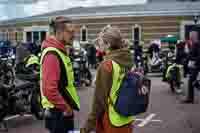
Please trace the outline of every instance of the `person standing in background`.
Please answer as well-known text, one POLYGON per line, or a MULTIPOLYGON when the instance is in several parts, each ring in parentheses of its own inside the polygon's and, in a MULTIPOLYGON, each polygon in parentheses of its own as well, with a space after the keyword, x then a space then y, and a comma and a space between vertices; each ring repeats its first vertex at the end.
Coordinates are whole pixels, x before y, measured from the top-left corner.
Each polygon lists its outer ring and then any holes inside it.
POLYGON ((190 34, 191 46, 189 56, 189 62, 188 66, 190 70, 190 74, 189 78, 188 87, 187 99, 181 102, 184 103, 194 103, 194 89, 193 84, 196 79, 198 75, 198 73, 200 69, 200 42, 198 36, 198 31, 191 31, 190 34))

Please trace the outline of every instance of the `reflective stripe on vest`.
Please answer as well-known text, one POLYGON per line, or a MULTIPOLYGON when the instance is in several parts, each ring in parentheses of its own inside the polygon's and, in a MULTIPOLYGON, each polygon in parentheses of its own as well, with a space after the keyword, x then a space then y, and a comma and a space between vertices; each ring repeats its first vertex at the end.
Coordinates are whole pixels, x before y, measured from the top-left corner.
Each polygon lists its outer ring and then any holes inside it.
POLYGON ((28 61, 27 59, 26 66, 24 67, 29 67, 31 65, 35 64, 39 65, 40 64, 39 59, 37 56, 33 55, 31 55, 30 57, 29 55, 28 61))
POLYGON ((182 70, 182 65, 180 65, 173 63, 175 64, 170 65, 167 70, 165 78, 166 77, 168 79, 170 79, 172 75, 171 74, 170 72, 176 67, 178 67, 179 71, 178 72, 178 76, 177 74, 178 78, 179 79, 180 79, 182 74, 181 72, 182 70))
POLYGON ((171 72, 172 69, 173 71, 174 67, 178 67, 180 70, 182 68, 181 65, 175 64, 175 63, 171 65, 170 65, 167 70, 165 78, 166 77, 168 79, 169 79, 171 75, 170 71, 171 72))
POLYGON ((119 91, 120 87, 121 84, 125 75, 124 73, 118 64, 113 61, 112 60, 113 70, 113 80, 112 87, 110 93, 110 98, 112 102, 112 104, 109 104, 108 111, 109 109, 109 118, 112 124, 113 125, 117 127, 119 127, 129 124, 135 120, 134 116, 127 117, 123 116, 116 112, 113 106, 116 102, 118 96, 117 93, 119 91))
POLYGON ((42 100, 42 106, 45 108, 54 108, 54 105, 48 101, 47 97, 45 96, 44 95, 42 89, 42 61, 45 55, 49 52, 56 52, 59 56, 63 63, 65 67, 66 74, 68 81, 68 86, 65 87, 65 91, 67 91, 70 95, 72 99, 70 100, 73 100, 76 105, 77 108, 80 109, 80 100, 75 87, 74 84, 74 77, 73 70, 70 58, 63 53, 59 50, 55 48, 51 47, 47 47, 49 48, 45 48, 42 53, 40 64, 41 64, 40 67, 41 65, 40 72, 40 84, 42 100))
POLYGON ((168 80, 170 78, 171 74, 170 73, 172 69, 177 65, 175 64, 173 64, 169 66, 167 70, 165 78, 166 77, 168 80))

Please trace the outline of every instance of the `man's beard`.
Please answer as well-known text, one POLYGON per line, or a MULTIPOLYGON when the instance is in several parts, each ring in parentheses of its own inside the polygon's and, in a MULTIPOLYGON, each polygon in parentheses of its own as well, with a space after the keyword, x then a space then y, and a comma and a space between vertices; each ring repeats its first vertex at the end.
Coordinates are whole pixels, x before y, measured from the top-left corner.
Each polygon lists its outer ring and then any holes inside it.
POLYGON ((71 41, 65 41, 63 38, 62 43, 65 45, 71 46, 73 44, 73 40, 71 41))
POLYGON ((65 46, 66 45, 72 46, 73 44, 73 40, 72 38, 69 42, 65 42, 65 46))
POLYGON ((73 45, 74 37, 71 37, 70 41, 68 43, 71 47, 73 45))

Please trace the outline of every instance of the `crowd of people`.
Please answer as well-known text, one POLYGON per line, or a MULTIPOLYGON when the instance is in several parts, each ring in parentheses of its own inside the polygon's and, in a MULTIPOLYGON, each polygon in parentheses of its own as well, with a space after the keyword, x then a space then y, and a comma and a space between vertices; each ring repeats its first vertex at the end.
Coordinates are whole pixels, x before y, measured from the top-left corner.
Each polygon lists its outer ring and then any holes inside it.
MULTIPOLYGON (((191 31, 189 35, 189 39, 184 41, 178 41, 178 40, 172 43, 168 42, 168 50, 167 54, 163 55, 167 58, 168 62, 170 60, 174 60, 174 63, 178 64, 183 66, 183 73, 184 77, 188 79, 187 96, 183 101, 180 102, 185 103, 194 103, 194 85, 193 85, 196 80, 200 70, 200 62, 199 64, 200 58, 200 46, 199 35, 198 31, 194 29, 194 30, 191 31)), ((148 49, 149 57, 152 58, 154 53, 158 53, 158 56, 162 51, 160 47, 159 49, 159 45, 155 43, 152 43, 149 47, 148 49)), ((166 81, 166 71, 168 70, 163 70, 163 81, 166 81)))

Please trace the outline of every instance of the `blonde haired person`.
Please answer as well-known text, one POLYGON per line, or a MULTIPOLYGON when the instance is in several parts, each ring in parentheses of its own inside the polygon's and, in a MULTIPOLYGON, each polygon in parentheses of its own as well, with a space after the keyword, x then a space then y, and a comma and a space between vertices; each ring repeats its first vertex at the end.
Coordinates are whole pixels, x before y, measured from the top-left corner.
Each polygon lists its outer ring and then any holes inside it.
POLYGON ((89 115, 88 119, 85 125, 81 130, 81 133, 88 133, 92 131, 96 131, 96 133, 132 133, 133 131, 133 120, 132 120, 127 124, 123 124, 123 120, 122 122, 122 126, 117 126, 113 123, 110 121, 111 117, 111 115, 109 115, 109 110, 110 104, 108 101, 112 86, 113 86, 113 68, 112 61, 116 62, 119 65, 127 70, 131 69, 133 65, 133 60, 132 56, 130 52, 127 48, 123 48, 125 47, 124 42, 119 29, 115 27, 108 26, 103 28, 101 32, 98 34, 97 43, 98 41, 98 46, 101 50, 108 51, 105 57, 103 62, 100 65, 97 71, 96 82, 96 86, 95 90, 93 103, 92 107, 92 111, 89 115))

